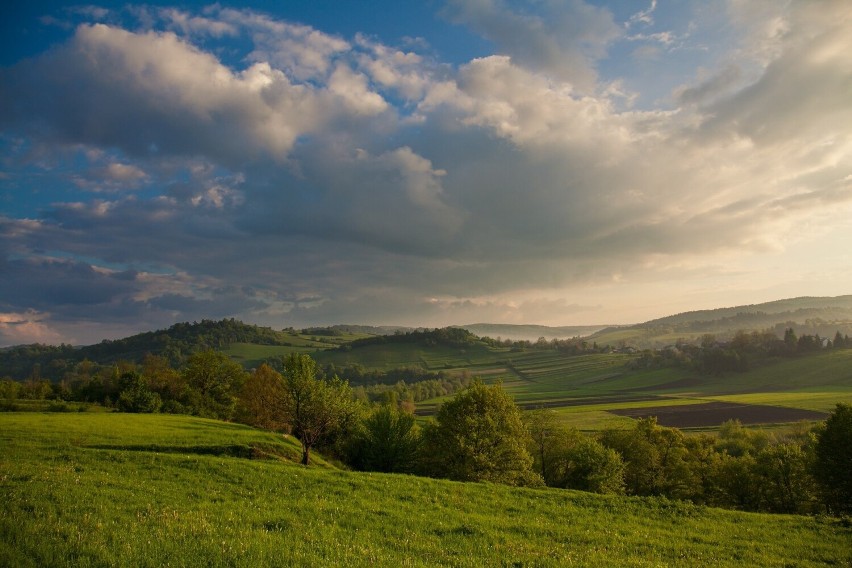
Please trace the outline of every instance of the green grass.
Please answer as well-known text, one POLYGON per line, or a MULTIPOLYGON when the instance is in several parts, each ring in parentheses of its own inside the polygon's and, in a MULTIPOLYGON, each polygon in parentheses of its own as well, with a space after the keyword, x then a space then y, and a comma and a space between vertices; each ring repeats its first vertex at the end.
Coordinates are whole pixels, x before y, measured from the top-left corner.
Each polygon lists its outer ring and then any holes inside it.
POLYGON ((292 441, 244 427, 188 417, 123 415, 8 413, 0 416, 0 566, 671 566, 797 566, 852 565, 852 529, 833 519, 737 513, 659 499, 605 497, 553 489, 520 489, 484 484, 466 484, 395 475, 363 474, 297 465, 285 459, 249 459, 217 450, 235 445, 278 444, 283 454, 292 441))
MULTIPOLYGON (((629 369, 626 365, 634 356, 618 353, 572 355, 552 350, 535 350, 515 351, 476 343, 464 348, 403 343, 374 344, 347 350, 327 349, 331 344, 314 342, 309 336, 294 336, 293 345, 280 347, 236 344, 227 353, 248 366, 255 366, 264 359, 297 351, 309 351, 322 365, 331 363, 339 367, 357 363, 368 369, 387 370, 404 367, 417 367, 434 372, 460 373, 466 371, 491 383, 500 381, 517 402, 526 407, 563 404, 556 411, 561 420, 584 430, 594 430, 626 423, 627 419, 606 414, 607 409, 649 406, 695 404, 714 400, 785 406, 826 412, 838 402, 852 399, 852 350, 829 351, 802 357, 776 360, 745 372, 711 376, 686 368, 668 368, 648 370, 629 369)), ((448 397, 418 402, 420 412, 431 413, 448 397)))
POLYGON ((728 402, 736 402, 746 404, 759 404, 795 408, 825 412, 833 410, 838 402, 852 403, 852 386, 842 390, 807 392, 809 391, 779 392, 764 392, 706 397, 707 400, 716 400, 728 402))
MULTIPOLYGON (((587 431, 629 424, 629 419, 614 416, 605 412, 610 409, 696 404, 715 400, 755 404, 773 405, 827 412, 837 403, 852 400, 852 350, 826 352, 799 358, 781 359, 745 372, 711 376, 686 368, 668 368, 648 370, 629 369, 624 365, 632 357, 621 354, 597 354, 574 356, 551 351, 534 351, 504 354, 500 361, 506 372, 485 376, 488 383, 499 379, 518 404, 528 407, 558 405, 554 409, 560 421, 587 431)), ((418 410, 432 412, 445 398, 418 402, 418 410)))
POLYGON ((256 367, 266 360, 289 355, 293 353, 309 353, 314 354, 320 351, 334 349, 340 345, 370 336, 366 334, 343 333, 331 336, 300 333, 290 333, 286 339, 287 345, 265 345, 246 343, 233 343, 223 352, 248 368, 256 367))
POLYGON ((387 343, 358 347, 349 351, 336 350, 319 352, 314 355, 317 361, 323 364, 332 363, 336 366, 341 367, 353 364, 359 364, 370 369, 386 370, 405 367, 419 367, 433 372, 442 371, 467 369, 475 373, 477 369, 495 366, 508 352, 501 349, 493 349, 483 344, 475 344, 462 348, 439 345, 429 347, 411 343, 387 343))

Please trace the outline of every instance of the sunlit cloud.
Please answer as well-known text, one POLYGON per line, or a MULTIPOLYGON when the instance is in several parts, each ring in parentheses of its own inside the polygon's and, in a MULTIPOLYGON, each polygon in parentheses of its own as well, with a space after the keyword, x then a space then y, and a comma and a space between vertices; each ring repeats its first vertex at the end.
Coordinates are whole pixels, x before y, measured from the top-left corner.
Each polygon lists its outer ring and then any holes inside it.
MULTIPOLYGON (((97 329, 142 329, 205 317, 242 317, 274 326, 345 322, 439 325, 491 320, 519 323, 611 323, 643 317, 625 299, 660 311, 663 301, 642 301, 635 290, 658 298, 676 295, 693 300, 700 291, 728 298, 734 282, 753 281, 750 297, 779 290, 770 273, 750 273, 748 267, 801 261, 800 242, 840 235, 852 209, 852 112, 845 87, 852 79, 852 9, 843 3, 727 3, 715 16, 727 19, 738 40, 715 48, 714 65, 689 68, 680 75, 665 106, 633 108, 638 95, 617 76, 603 75, 602 65, 617 46, 656 45, 661 66, 686 36, 658 27, 665 15, 654 1, 618 19, 611 10, 580 2, 532 4, 523 8, 502 1, 451 1, 441 14, 492 43, 493 53, 458 63, 440 61, 418 41, 404 48, 361 33, 349 37, 272 15, 213 6, 200 10, 136 7, 129 22, 114 13, 75 13, 81 21, 63 44, 0 71, 0 129, 6 154, 1 182, 6 202, 44 196, 33 212, 0 216, 0 312, 12 315, 2 342, 12 342, 14 321, 28 322, 28 334, 97 341, 97 329)), ((828 256, 844 243, 820 244, 828 256)))

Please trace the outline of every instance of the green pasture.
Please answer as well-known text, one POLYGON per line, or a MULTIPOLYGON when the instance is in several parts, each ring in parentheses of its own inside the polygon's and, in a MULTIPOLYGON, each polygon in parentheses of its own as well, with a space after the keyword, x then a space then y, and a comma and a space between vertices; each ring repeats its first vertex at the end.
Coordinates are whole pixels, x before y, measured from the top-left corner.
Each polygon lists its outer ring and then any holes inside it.
POLYGON ((787 359, 783 359, 755 368, 744 373, 732 373, 706 381, 702 388, 704 392, 716 394, 728 394, 758 392, 779 392, 809 390, 821 390, 830 391, 852 387, 852 349, 843 349, 787 359))
MULTIPOLYGON (((322 364, 333 364, 339 367, 357 364, 369 369, 387 370, 404 367, 418 367, 432 372, 469 373, 491 383, 500 381, 517 403, 527 408, 538 405, 554 408, 560 420, 585 430, 595 430, 610 426, 629 423, 629 419, 610 415, 607 410, 623 408, 697 404, 713 400, 782 406, 827 412, 839 401, 849 400, 852 392, 852 350, 838 350, 763 363, 746 372, 710 376, 688 368, 633 369, 627 364, 636 356, 620 353, 572 355, 554 350, 523 350, 495 349, 479 342, 463 348, 435 345, 392 343, 368 345, 347 350, 329 349, 330 345, 313 342, 310 337, 301 337, 300 346, 279 347, 239 344, 232 346, 228 353, 248 366, 254 366, 264 359, 297 351, 308 351, 322 364)), ((421 413, 432 413, 447 397, 418 402, 417 407, 421 413)))
POLYGON ((308 353, 313 354, 319 350, 328 348, 330 346, 323 344, 304 343, 298 346, 277 346, 241 343, 236 343, 222 351, 227 355, 247 368, 257 367, 266 360, 282 357, 295 353, 308 353))
POLYGON ((429 371, 460 371, 466 369, 475 374, 477 369, 498 366, 501 359, 505 358, 507 351, 490 348, 483 344, 476 344, 463 348, 439 345, 428 347, 416 344, 396 343, 389 343, 364 346, 349 350, 334 350, 318 352, 313 356, 323 365, 331 363, 339 367, 358 364, 370 369, 387 370, 405 367, 419 367, 429 371))
MULTIPOLYGON (((686 368, 630 369, 625 365, 632 356, 620 354, 596 354, 573 356, 552 351, 535 351, 508 354, 502 361, 507 372, 484 378, 489 382, 499 379, 518 404, 528 408, 538 405, 553 408, 560 420, 583 430, 598 430, 606 427, 629 424, 629 419, 611 415, 607 411, 612 409, 697 404, 713 401, 721 401, 782 406, 827 412, 837 403, 852 399, 852 349, 822 353, 799 358, 781 359, 742 373, 730 373, 718 376, 706 375, 686 368)), ((418 409, 425 412, 433 412, 447 397, 418 402, 418 409)))
POLYGON ((842 389, 821 391, 765 392, 706 397, 706 400, 716 400, 726 402, 735 402, 745 404, 758 404, 803 409, 824 412, 831 412, 839 401, 852 404, 852 386, 842 389))
POLYGON ((109 414, 0 413, 0 565, 20 567, 53 566, 236 566, 759 566, 836 566, 852 564, 852 527, 835 519, 733 512, 653 498, 608 497, 556 489, 518 489, 487 484, 467 484, 397 475, 367 474, 296 465, 284 456, 293 441, 245 427, 188 417, 109 414), (268 448, 268 452, 242 453, 231 449, 243 446, 268 448))
POLYGON ((344 333, 337 335, 321 335, 306 333, 290 333, 287 338, 288 345, 266 345, 246 343, 234 343, 222 351, 226 354, 247 367, 256 367, 266 360, 281 357, 285 357, 293 353, 309 353, 314 354, 318 352, 336 348, 341 345, 370 336, 366 334, 344 333))

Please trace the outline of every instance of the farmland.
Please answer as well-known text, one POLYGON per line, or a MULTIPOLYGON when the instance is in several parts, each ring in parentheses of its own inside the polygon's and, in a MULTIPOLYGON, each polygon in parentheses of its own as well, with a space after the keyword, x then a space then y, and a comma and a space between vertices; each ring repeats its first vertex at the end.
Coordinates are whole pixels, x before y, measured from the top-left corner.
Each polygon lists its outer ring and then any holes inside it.
POLYGON ((737 420, 746 425, 758 424, 824 420, 828 414, 809 410, 763 405, 750 405, 735 403, 716 402, 710 402, 693 404, 621 409, 611 409, 610 412, 617 415, 635 418, 656 417, 659 424, 680 429, 713 426, 729 420, 737 420))
MULTIPOLYGON (((124 371, 134 369, 156 374, 166 363, 178 373, 194 353, 218 350, 249 371, 269 360, 280 365, 281 358, 296 353, 308 353, 330 374, 336 374, 365 389, 382 382, 381 386, 360 395, 376 401, 399 381, 412 382, 435 379, 430 387, 424 383, 414 399, 420 420, 434 414, 439 405, 475 376, 490 384, 500 381, 521 408, 551 408, 562 422, 587 431, 632 423, 629 415, 642 416, 651 407, 660 415, 669 407, 684 407, 693 420, 706 416, 695 428, 713 429, 729 414, 698 413, 686 407, 711 403, 736 403, 734 417, 746 422, 761 415, 761 425, 794 421, 803 416, 792 412, 797 409, 825 413, 836 403, 852 399, 852 349, 847 347, 789 352, 765 352, 747 365, 721 370, 701 367, 702 352, 693 343, 681 348, 642 352, 603 341, 607 334, 641 330, 650 334, 689 329, 692 334, 752 320, 735 308, 674 316, 633 328, 607 328, 590 337, 565 340, 503 341, 477 337, 459 328, 419 331, 361 326, 274 330, 227 320, 175 325, 171 328, 82 348, 32 345, 0 351, 0 372, 23 385, 28 378, 40 376, 47 384, 32 381, 19 399, 43 398, 114 404, 121 391, 118 379, 124 371), (667 352, 691 353, 689 357, 661 362, 667 352), (793 409, 789 414, 767 414, 764 406, 793 409), (150 354, 155 357, 153 368, 144 359, 150 354)), ((778 304, 784 318, 800 313, 811 314, 807 304, 797 300, 778 304)), ((164 402, 181 388, 170 390, 157 383, 164 402)), ((780 342, 778 335, 761 331, 758 340, 780 342)), ((24 407, 24 399, 4 403, 7 408, 24 407)), ((398 394, 401 400, 413 395, 403 389, 398 394)), ((23 388, 12 385, 7 390, 17 392, 23 388)), ((757 315, 762 324, 769 316, 757 315)))
POLYGON ((0 415, 0 494, 0 565, 11 566, 277 566, 474 566, 497 565, 576 566, 659 566, 664 565, 779 566, 795 558, 797 566, 844 565, 852 561, 850 528, 830 518, 745 513, 708 508, 657 498, 608 497, 557 489, 524 489, 478 483, 460 483, 398 475, 343 472, 324 466, 306 468, 292 463, 298 447, 289 439, 238 425, 196 418, 164 415, 7 413, 0 415))
MULTIPOLYGON (((852 350, 832 350, 803 357, 771 360, 746 371, 709 375, 687 367, 639 368, 631 364, 637 356, 619 352, 572 354, 553 349, 513 349, 488 345, 477 340, 463 346, 388 342, 341 349, 351 337, 332 345, 325 337, 296 336, 291 346, 234 345, 226 352, 243 363, 299 352, 308 352, 322 364, 342 368, 352 364, 381 371, 404 368, 418 368, 431 372, 453 374, 467 373, 481 378, 487 383, 501 382, 522 409, 547 408, 554 410, 562 422, 589 431, 630 424, 630 417, 657 415, 663 423, 686 428, 711 429, 728 419, 737 419, 746 424, 777 424, 820 419, 838 402, 852 400, 852 350)), ((417 414, 422 417, 432 416, 446 396, 417 403, 417 414)))
MULTIPOLYGON (((656 408, 658 414, 668 407, 682 408, 681 413, 697 410, 689 407, 711 403, 739 403, 739 407, 728 406, 726 412, 693 414, 687 427, 713 427, 727 419, 736 418, 745 423, 770 424, 820 419, 838 402, 852 400, 852 350, 823 353, 800 359, 778 360, 749 371, 718 376, 706 376, 689 369, 669 368, 646 370, 627 368, 631 356, 620 354, 567 355, 552 351, 501 354, 479 367, 495 366, 482 376, 489 383, 500 379, 519 405, 525 408, 547 407, 556 411, 561 420, 585 430, 593 430, 626 423, 624 416, 642 416, 655 413, 641 409, 656 408), (768 407, 782 407, 770 413, 768 407)), ((441 399, 418 403, 419 412, 430 415, 441 399)))

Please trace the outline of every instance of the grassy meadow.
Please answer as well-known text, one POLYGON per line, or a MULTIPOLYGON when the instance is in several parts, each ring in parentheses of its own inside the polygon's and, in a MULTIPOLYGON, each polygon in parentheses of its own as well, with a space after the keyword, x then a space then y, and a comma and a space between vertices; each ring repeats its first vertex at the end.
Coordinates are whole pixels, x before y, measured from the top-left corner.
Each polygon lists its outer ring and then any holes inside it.
MULTIPOLYGON (((519 405, 528 408, 539 406, 552 408, 562 421, 584 430, 597 430, 608 427, 630 424, 630 419, 609 414, 609 410, 650 407, 696 405, 714 401, 758 405, 768 405, 829 413, 837 402, 852 402, 852 349, 825 352, 800 358, 780 359, 741 373, 729 373, 719 376, 705 375, 688 368, 631 369, 626 364, 632 356, 618 353, 604 354, 570 355, 554 351, 502 352, 477 367, 489 371, 481 375, 488 382, 500 380, 519 405)), ((418 410, 427 414, 432 413, 446 397, 418 402, 418 410)))
MULTIPOLYGON (((388 342, 341 350, 331 341, 344 343, 356 337, 316 337, 294 334, 292 344, 287 346, 269 346, 249 344, 234 344, 225 352, 248 367, 257 365, 265 359, 295 352, 308 352, 322 365, 332 364, 339 368, 354 364, 382 371, 407 367, 417 367, 433 372, 468 373, 490 383, 499 381, 523 408, 545 407, 553 409, 561 422, 588 432, 631 424, 631 419, 608 412, 614 410, 696 405, 719 402, 808 410, 827 413, 839 402, 852 401, 852 350, 830 350, 802 357, 779 359, 759 365, 745 372, 707 375, 689 368, 668 367, 653 369, 630 368, 629 362, 637 356, 624 353, 591 353, 575 355, 555 350, 495 348, 479 341, 464 347, 388 342)), ((417 402, 418 415, 430 416, 449 396, 417 402)), ((797 420, 766 423, 770 428, 797 420)), ((713 430, 717 425, 698 427, 702 431, 713 430)))
POLYGON ((852 566, 852 528, 837 519, 743 513, 706 508, 663 499, 608 497, 555 489, 521 489, 485 484, 468 484, 396 475, 355 473, 333 469, 326 464, 306 468, 295 463, 299 450, 293 440, 237 425, 185 416, 76 413, 2 413, 0 417, 0 560, 2 566, 660 566, 852 566))
MULTIPOLYGON (((852 349, 830 350, 793 358, 780 358, 757 365, 745 372, 731 372, 720 375, 708 375, 687 367, 671 367, 644 369, 629 365, 638 356, 626 353, 588 353, 576 355, 553 349, 522 349, 493 346, 477 340, 463 346, 417 342, 382 342, 337 349, 366 334, 313 335, 294 331, 289 334, 286 345, 233 344, 224 352, 248 368, 256 367, 264 360, 297 352, 307 352, 322 365, 333 365, 338 368, 356 364, 368 370, 386 371, 408 367, 452 374, 468 373, 490 383, 500 381, 518 404, 525 408, 545 407, 553 409, 561 421, 588 432, 615 426, 628 426, 632 420, 609 411, 661 407, 689 407, 714 402, 799 409, 827 413, 837 402, 852 401, 852 349)), ((432 415, 449 396, 417 402, 417 413, 422 417, 432 415)), ((634 328, 612 328, 605 333, 638 333, 634 328)), ((772 427, 798 420, 791 415, 790 419, 761 424, 772 427)), ((712 430, 719 425, 702 425, 700 431, 712 430)), ((603 343, 617 344, 615 336, 603 343)))

